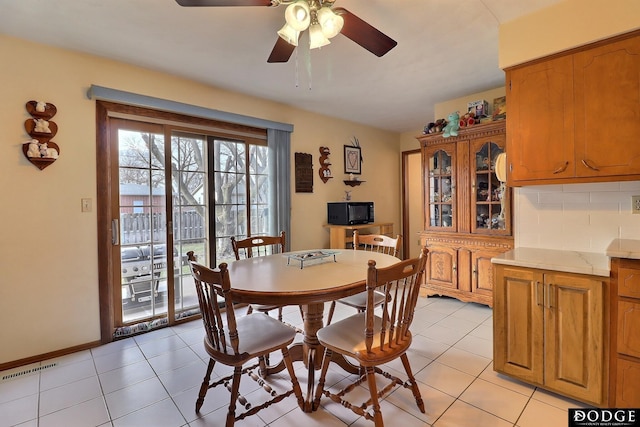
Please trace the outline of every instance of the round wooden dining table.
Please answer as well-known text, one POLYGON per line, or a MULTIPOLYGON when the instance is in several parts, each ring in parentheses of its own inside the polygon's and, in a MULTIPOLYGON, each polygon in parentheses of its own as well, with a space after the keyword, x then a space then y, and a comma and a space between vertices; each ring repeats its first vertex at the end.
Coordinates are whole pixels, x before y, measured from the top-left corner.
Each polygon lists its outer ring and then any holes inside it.
MULTIPOLYGON (((301 344, 294 344, 290 350, 293 361, 303 361, 308 369, 308 387, 303 409, 306 413, 312 411, 313 388, 315 381, 315 370, 320 369, 324 348, 319 344, 316 334, 323 324, 324 303, 365 291, 365 285, 369 260, 374 260, 378 268, 390 266, 400 261, 397 257, 381 253, 347 249, 341 251, 318 249, 243 259, 229 263, 229 270, 234 302, 276 305, 301 305, 304 316, 304 337, 301 344), (336 252, 321 259, 300 260, 300 255, 321 252, 336 252)), ((358 373, 358 367, 350 363, 346 359, 337 357, 333 360, 350 373, 358 373)), ((269 368, 267 374, 278 372, 283 368, 282 364, 269 368)))

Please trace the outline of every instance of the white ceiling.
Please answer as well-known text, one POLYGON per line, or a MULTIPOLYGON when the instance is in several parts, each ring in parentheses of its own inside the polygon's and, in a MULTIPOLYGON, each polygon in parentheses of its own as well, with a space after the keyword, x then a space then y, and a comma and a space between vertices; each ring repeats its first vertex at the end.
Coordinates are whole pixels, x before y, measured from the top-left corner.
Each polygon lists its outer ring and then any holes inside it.
POLYGON ((222 88, 276 101, 310 111, 398 132, 418 130, 434 118, 433 104, 504 85, 504 72, 498 68, 498 28, 500 24, 556 3, 560 0, 337 0, 336 5, 347 9, 397 41, 398 45, 385 56, 378 58, 342 35, 335 37, 330 45, 310 52, 302 41, 287 64, 270 64, 266 62, 277 37, 276 32, 284 23, 284 7, 181 7, 173 0, 0 0, 0 33, 50 45, 93 54, 173 74, 222 88))

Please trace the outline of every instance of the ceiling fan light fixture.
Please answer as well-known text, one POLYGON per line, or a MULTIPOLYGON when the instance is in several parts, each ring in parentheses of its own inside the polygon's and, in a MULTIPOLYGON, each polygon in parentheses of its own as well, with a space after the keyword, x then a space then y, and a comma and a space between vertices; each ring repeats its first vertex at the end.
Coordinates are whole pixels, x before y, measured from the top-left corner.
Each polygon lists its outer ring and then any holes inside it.
POLYGON ((344 18, 341 16, 334 13, 333 10, 328 7, 321 7, 317 12, 317 20, 320 25, 325 36, 330 39, 336 36, 341 31, 344 24, 344 18))
POLYGON ((308 28, 311 21, 311 13, 309 5, 305 0, 300 0, 290 4, 285 11, 285 19, 288 25, 292 27, 295 30, 299 32, 306 30, 308 28))
POLYGON ((313 23, 309 28, 310 49, 318 48, 331 44, 329 40, 324 34, 322 28, 318 23, 313 23))
POLYGON ((280 37, 288 43, 294 46, 298 46, 299 31, 297 31, 286 22, 284 25, 277 33, 280 37))

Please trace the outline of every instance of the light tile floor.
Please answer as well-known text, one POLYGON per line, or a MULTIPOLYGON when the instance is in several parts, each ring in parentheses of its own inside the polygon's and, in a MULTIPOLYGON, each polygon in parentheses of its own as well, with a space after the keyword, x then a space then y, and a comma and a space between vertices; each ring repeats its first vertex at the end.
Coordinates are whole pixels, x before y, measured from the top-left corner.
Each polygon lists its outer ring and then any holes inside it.
MULTIPOLYGON (((209 391, 200 415, 195 414, 194 405, 208 359, 202 348, 202 323, 197 320, 51 360, 0 372, 0 426, 45 427, 128 427, 224 426, 228 393, 219 387, 209 391), (26 370, 34 371, 11 378, 4 378, 26 370), (56 366, 42 369, 54 362, 56 366)), ((419 299, 413 325, 414 341, 408 354, 426 406, 426 415, 419 411, 409 389, 398 388, 382 402, 383 416, 389 426, 482 427, 516 426, 521 427, 565 427, 568 423, 567 409, 584 405, 495 373, 492 368, 492 310, 488 307, 444 297, 432 297, 419 299)), ((240 427, 297 427, 302 425, 311 427, 372 426, 373 424, 335 403, 324 401, 321 409, 311 414, 303 413, 292 396, 236 424, 240 427)), ((302 326, 298 308, 285 308, 285 321, 302 326)), ((340 383, 348 378, 340 368, 332 368, 327 382, 340 383)), ((295 363, 302 389, 306 390, 306 372, 302 364, 295 363)), ((352 314, 354 309, 337 304, 335 319, 352 314)), ((240 391, 249 397, 253 390, 249 380, 240 391)), ((392 362, 387 368, 403 371, 400 362, 392 362)), ((367 397, 367 390, 361 387, 356 393, 367 397)))

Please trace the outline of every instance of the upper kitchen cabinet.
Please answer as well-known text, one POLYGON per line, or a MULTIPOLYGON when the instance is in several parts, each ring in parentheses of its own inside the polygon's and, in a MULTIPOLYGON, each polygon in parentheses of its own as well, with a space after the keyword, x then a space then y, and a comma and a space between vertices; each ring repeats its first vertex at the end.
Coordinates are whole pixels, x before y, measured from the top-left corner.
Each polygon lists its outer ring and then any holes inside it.
POLYGON ((640 31, 631 33, 506 70, 508 117, 507 122, 508 184, 513 186, 564 183, 629 180, 640 180, 640 145, 638 139, 640 132, 640 31))

